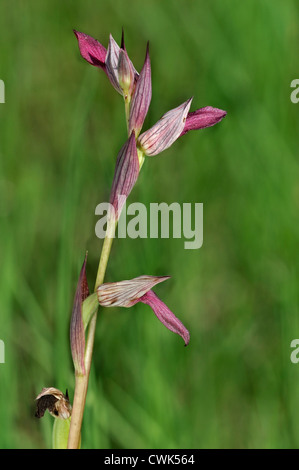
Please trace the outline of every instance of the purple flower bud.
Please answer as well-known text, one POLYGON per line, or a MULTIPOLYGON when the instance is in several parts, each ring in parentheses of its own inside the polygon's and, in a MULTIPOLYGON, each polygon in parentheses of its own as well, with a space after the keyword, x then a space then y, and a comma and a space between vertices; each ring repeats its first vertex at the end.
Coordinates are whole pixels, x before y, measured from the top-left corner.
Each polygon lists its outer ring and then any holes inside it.
POLYGON ((142 69, 138 78, 132 98, 131 103, 130 110, 128 131, 129 136, 134 129, 137 138, 141 130, 150 105, 152 95, 151 76, 151 67, 149 53, 149 45, 147 45, 145 61, 142 69))
POLYGON ((125 49, 120 49, 119 55, 118 66, 118 77, 119 85, 121 89, 125 99, 127 99, 131 97, 134 88, 135 82, 135 77, 137 73, 134 68, 132 63, 129 58, 127 53, 125 49))
POLYGON ((127 197, 128 197, 138 178, 139 172, 139 162, 136 145, 135 135, 134 130, 126 142, 123 146, 118 154, 110 198, 110 204, 112 204, 115 212, 115 219, 118 220, 124 203, 127 197), (121 205, 118 204, 121 199, 121 205))
POLYGON ((85 335, 83 322, 82 315, 82 304, 85 299, 89 296, 89 290, 86 275, 86 271, 87 253, 80 273, 76 291, 74 301, 72 314, 70 326, 70 339, 72 356, 75 368, 76 373, 81 375, 85 375, 85 366, 84 362, 85 348, 85 335))
POLYGON ((105 70, 106 49, 100 42, 88 35, 75 30, 74 29, 74 34, 76 35, 78 42, 80 52, 83 58, 88 62, 93 65, 101 68, 105 70))
POLYGON ((145 303, 150 306, 159 320, 171 331, 180 335, 184 340, 186 346, 189 342, 190 336, 188 331, 180 321, 158 297, 154 293, 151 289, 157 284, 165 280, 169 279, 169 276, 160 277, 154 276, 141 276, 136 278, 129 280, 112 283, 107 283, 100 285, 97 289, 98 300, 100 305, 106 307, 112 307, 119 306, 128 308, 139 302, 145 303))
POLYGON ((138 74, 129 58, 127 53, 125 49, 119 47, 114 38, 110 35, 109 43, 106 57, 105 62, 107 75, 111 83, 116 90, 125 97, 131 94, 133 90, 135 82, 138 78, 138 74))
POLYGON ((172 145, 175 140, 180 136, 183 131, 191 103, 192 98, 175 108, 169 111, 165 114, 162 117, 154 126, 142 134, 138 139, 139 145, 146 155, 151 156, 158 154, 172 145))
POLYGON ((78 40, 79 48, 82 57, 92 65, 102 68, 106 73, 113 87, 121 94, 132 93, 136 81, 138 77, 138 73, 135 69, 124 47, 124 42, 122 36, 122 48, 120 48, 112 36, 111 34, 109 40, 108 50, 98 41, 90 36, 75 30, 73 30, 78 40), (122 83, 119 82, 120 79, 122 83))
POLYGON ((212 106, 206 106, 208 107, 201 108, 193 112, 188 113, 184 128, 180 136, 184 135, 186 133, 191 130, 196 130, 201 129, 212 126, 216 124, 222 120, 226 116, 227 112, 217 108, 210 107, 212 106))

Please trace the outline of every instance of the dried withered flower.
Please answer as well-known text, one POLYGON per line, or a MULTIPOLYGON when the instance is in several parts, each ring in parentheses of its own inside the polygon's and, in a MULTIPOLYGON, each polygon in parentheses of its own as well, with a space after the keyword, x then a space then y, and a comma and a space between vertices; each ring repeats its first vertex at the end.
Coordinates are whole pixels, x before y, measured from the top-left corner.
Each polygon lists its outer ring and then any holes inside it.
POLYGON ((40 394, 36 398, 37 406, 35 416, 39 418, 43 417, 46 410, 48 409, 49 413, 56 418, 67 419, 71 416, 72 407, 69 401, 68 393, 67 389, 65 395, 59 390, 50 386, 49 388, 43 388, 40 394))

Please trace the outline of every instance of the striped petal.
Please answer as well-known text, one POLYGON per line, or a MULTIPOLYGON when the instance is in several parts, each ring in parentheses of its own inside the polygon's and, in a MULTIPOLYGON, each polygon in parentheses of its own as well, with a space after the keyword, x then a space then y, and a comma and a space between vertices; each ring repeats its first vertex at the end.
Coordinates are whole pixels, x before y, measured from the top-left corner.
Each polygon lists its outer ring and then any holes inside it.
POLYGON ((112 36, 110 35, 106 58, 105 61, 107 75, 111 83, 116 90, 122 95, 122 90, 119 84, 118 75, 118 68, 120 48, 112 36))
POLYGON ((189 343, 190 337, 189 332, 181 322, 170 310, 156 295, 152 290, 155 285, 168 279, 169 279, 169 276, 151 276, 145 275, 129 280, 111 283, 104 283, 97 288, 97 295, 99 304, 104 307, 114 307, 118 306, 127 308, 131 307, 137 303, 141 302, 150 306, 159 320, 171 331, 178 334, 184 339, 185 345, 189 343))
POLYGON ((133 131, 131 135, 118 154, 110 198, 110 204, 112 204, 115 212, 115 217, 117 221, 119 217, 123 206, 125 202, 138 178, 139 172, 139 162, 136 145, 135 135, 133 131))
POLYGON ((149 48, 147 44, 146 56, 144 64, 137 81, 130 105, 129 126, 128 130, 129 134, 134 130, 137 137, 141 130, 150 105, 152 95, 151 76, 151 67, 149 53, 149 48))
POLYGON ((151 156, 159 154, 164 150, 170 147, 181 134, 183 132, 188 113, 191 105, 192 98, 176 108, 169 111, 165 114, 162 117, 154 126, 142 134, 138 139, 139 145, 146 155, 151 156))
POLYGON ((100 305, 106 307, 112 307, 119 306, 128 308, 134 305, 151 289, 157 284, 169 279, 169 276, 155 276, 145 275, 130 280, 126 280, 118 282, 101 284, 98 288, 97 291, 98 300, 100 305))

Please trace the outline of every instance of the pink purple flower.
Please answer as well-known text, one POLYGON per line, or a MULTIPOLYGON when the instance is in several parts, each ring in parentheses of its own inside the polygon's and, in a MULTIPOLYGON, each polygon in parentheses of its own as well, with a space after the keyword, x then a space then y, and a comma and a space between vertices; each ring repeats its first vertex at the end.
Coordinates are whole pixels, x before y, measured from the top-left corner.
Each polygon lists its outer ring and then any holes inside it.
POLYGON ((133 306, 139 302, 149 305, 161 323, 171 331, 179 335, 183 338, 186 346, 189 343, 190 335, 187 329, 168 307, 162 302, 152 290, 155 285, 168 279, 169 279, 169 276, 153 276, 145 275, 129 280, 111 283, 104 283, 97 288, 97 293, 99 304, 104 307, 114 307, 118 306, 128 308, 133 306))

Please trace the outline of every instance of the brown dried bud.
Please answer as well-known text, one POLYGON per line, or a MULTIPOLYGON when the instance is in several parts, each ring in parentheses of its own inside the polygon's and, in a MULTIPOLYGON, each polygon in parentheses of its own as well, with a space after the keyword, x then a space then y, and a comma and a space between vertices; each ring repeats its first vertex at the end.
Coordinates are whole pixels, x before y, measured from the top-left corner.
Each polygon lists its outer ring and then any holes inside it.
POLYGON ((67 419, 71 416, 71 412, 72 408, 69 399, 67 389, 65 395, 59 390, 50 386, 49 388, 43 388, 40 394, 36 397, 37 405, 35 416, 39 418, 43 417, 46 410, 48 409, 49 413, 56 418, 67 419))

